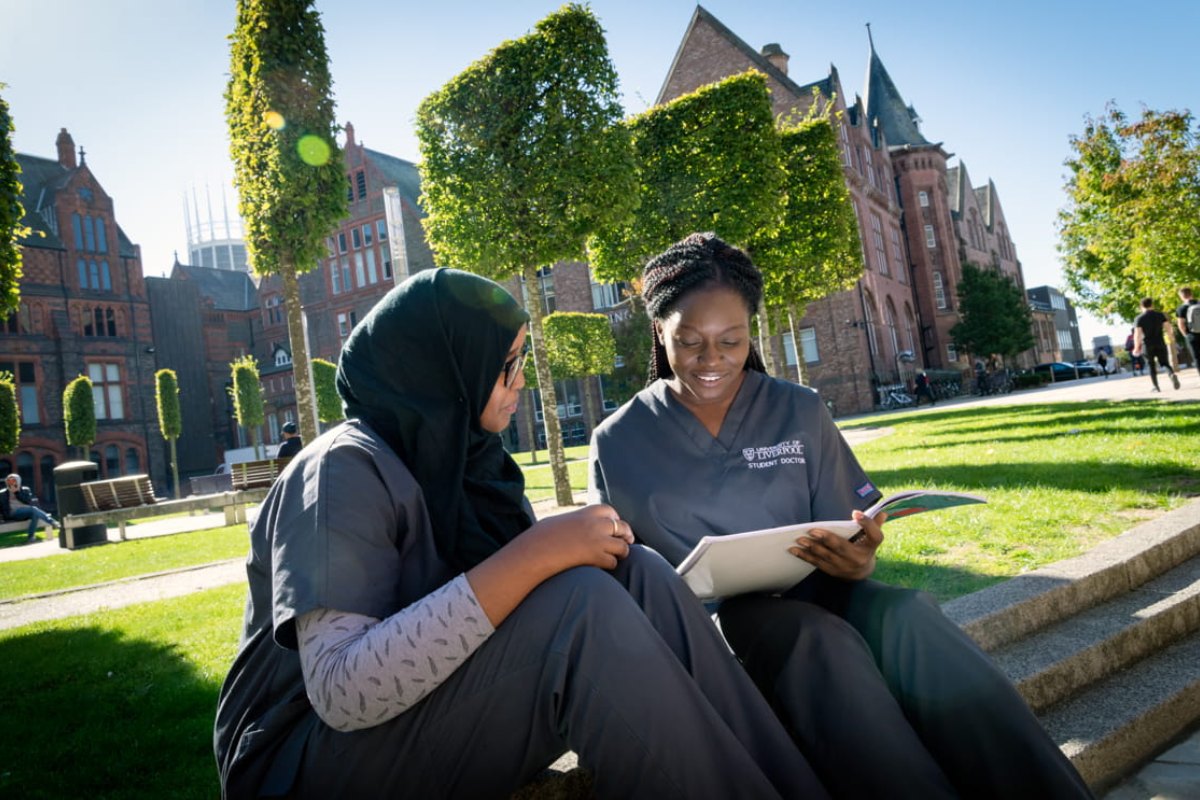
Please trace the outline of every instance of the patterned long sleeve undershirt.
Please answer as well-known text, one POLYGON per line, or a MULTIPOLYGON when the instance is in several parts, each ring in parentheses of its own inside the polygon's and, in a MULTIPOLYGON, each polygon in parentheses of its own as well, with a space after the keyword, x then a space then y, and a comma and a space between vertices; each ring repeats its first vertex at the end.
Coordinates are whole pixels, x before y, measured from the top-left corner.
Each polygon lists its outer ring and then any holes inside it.
POLYGON ((380 724, 406 711, 443 682, 495 631, 483 612, 465 575, 461 575, 418 601, 382 621, 369 616, 319 608, 296 618, 298 648, 308 697, 320 719, 338 731, 352 731, 380 724))

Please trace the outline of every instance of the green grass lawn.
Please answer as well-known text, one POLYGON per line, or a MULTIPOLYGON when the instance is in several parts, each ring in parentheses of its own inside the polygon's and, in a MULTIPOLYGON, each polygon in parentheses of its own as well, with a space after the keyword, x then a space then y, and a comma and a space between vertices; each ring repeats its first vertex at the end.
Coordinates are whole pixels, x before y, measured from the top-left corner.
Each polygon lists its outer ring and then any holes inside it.
MULTIPOLYGON (((854 448, 864 466, 882 491, 931 487, 985 494, 989 504, 951 509, 888 523, 876 578, 925 588, 944 600, 1071 555, 1200 494, 1200 470, 1182 445, 1200 433, 1196 404, 1126 402, 953 409, 859 420, 845 427, 889 425, 895 432, 854 448)), ((211 798, 219 795, 210 741, 217 691, 236 649, 246 588, 239 584, 193 595, 0 632, 0 659, 10 677, 10 690, 0 697, 0 729, 9 731, 8 756, 0 767, 0 797, 211 798)), ((0 594, 8 596, 196 563, 245 555, 245 528, 238 527, 132 541, 22 562, 0 563, 0 594)), ((572 462, 573 487, 580 490, 586 485, 586 460, 572 462)), ((530 485, 549 482, 544 465, 530 469, 530 485)))
POLYGON ((249 542, 245 524, 225 527, 117 542, 70 551, 64 550, 54 555, 0 564, 0 599, 9 599, 24 595, 114 580, 132 576, 246 556, 249 542))
POLYGON ((10 687, 0 698, 0 730, 7 731, 7 755, 0 766, 0 797, 39 799, 86 797, 101 800, 164 798, 210 800, 220 795, 211 741, 217 691, 236 650, 246 588, 234 585, 173 599, 0 631, 0 660, 9 676, 10 687))

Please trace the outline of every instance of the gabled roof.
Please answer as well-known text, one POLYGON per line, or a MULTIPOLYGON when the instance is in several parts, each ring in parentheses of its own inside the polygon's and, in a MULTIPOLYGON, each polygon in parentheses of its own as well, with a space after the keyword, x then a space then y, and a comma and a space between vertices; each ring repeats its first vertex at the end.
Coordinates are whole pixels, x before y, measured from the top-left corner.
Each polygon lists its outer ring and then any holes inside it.
POLYGON ((889 147, 904 146, 927 146, 932 145, 921 133, 917 125, 915 109, 910 105, 906 104, 876 52, 868 29, 870 52, 865 92, 866 122, 872 129, 877 125, 882 132, 889 147))
POLYGON ((412 162, 363 147, 363 152, 376 166, 384 176, 388 184, 396 185, 403 198, 419 211, 424 218, 425 214, 419 201, 421 192, 419 170, 412 162))
POLYGON ((258 297, 257 290, 249 274, 238 270, 226 270, 176 263, 173 267, 171 278, 180 278, 194 282, 202 298, 212 299, 215 310, 246 311, 258 309, 258 297))
POLYGON ((776 67, 765 57, 739 37, 702 6, 697 5, 688 29, 680 43, 656 100, 655 105, 663 104, 664 100, 663 96, 675 68, 693 30, 702 22, 708 25, 738 50, 760 70, 780 83, 783 87, 797 98, 809 98, 815 86, 826 98, 833 95, 832 76, 804 85, 798 84, 776 67))
POLYGON ((984 224, 989 231, 992 231, 995 221, 995 187, 993 181, 989 179, 988 183, 984 186, 974 188, 977 203, 981 210, 984 224))
POLYGON ((15 157, 21 169, 20 181, 23 187, 21 200, 25 213, 22 223, 31 229, 32 235, 21 240, 22 246, 49 248, 64 248, 61 239, 53 232, 40 212, 43 208, 52 207, 56 193, 69 181, 71 172, 55 160, 17 153, 15 157))

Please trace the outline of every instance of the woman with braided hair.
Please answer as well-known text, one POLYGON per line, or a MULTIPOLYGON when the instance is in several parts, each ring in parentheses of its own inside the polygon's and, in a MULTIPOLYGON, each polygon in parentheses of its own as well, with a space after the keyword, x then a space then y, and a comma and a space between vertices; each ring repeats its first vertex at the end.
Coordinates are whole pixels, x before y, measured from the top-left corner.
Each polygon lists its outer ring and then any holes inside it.
POLYGON ((652 259, 644 268, 642 293, 654 329, 649 385, 595 430, 591 447, 589 501, 610 504, 630 525, 636 538, 677 565, 702 537, 826 519, 855 519, 865 534, 853 543, 823 530, 797 540, 791 554, 818 567, 808 578, 781 594, 749 594, 723 600, 717 615, 726 639, 830 791, 838 797, 938 797, 1053 798, 1090 797, 1088 789, 1007 680, 984 653, 950 621, 927 595, 869 580, 881 542, 883 515, 871 520, 861 512, 879 497, 815 392, 766 375, 751 337, 750 321, 762 298, 762 276, 745 253, 709 233, 691 235, 652 259))

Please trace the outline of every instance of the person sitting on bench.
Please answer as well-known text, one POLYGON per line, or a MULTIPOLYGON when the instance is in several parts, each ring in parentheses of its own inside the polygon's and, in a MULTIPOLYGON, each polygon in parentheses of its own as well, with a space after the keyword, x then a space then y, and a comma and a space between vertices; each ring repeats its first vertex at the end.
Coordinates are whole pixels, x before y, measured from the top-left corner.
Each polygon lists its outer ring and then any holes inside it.
POLYGON ((59 522, 39 507, 37 499, 29 488, 23 486, 20 475, 14 473, 6 477, 6 491, 0 493, 0 513, 5 521, 29 521, 27 541, 31 542, 35 540, 37 530, 39 526, 46 525, 56 529, 60 527, 59 522))

